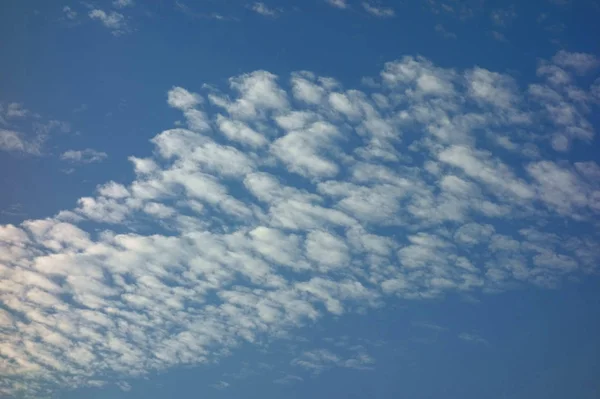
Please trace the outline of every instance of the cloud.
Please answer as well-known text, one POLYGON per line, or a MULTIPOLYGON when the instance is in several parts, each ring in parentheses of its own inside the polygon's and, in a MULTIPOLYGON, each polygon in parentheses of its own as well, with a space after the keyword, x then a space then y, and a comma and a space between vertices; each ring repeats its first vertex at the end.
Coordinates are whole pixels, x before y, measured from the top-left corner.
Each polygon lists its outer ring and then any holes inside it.
POLYGON ((263 16, 270 17, 277 17, 280 13, 280 11, 268 7, 265 3, 261 2, 256 2, 251 5, 251 10, 263 16))
POLYGON ((135 1, 133 0, 115 0, 112 2, 114 7, 119 8, 132 7, 135 3, 135 1))
POLYGON ((551 60, 557 65, 564 68, 571 69, 578 74, 583 75, 588 73, 599 67, 600 67, 600 60, 595 55, 583 53, 571 53, 561 49, 551 60))
POLYGON ((505 27, 511 24, 517 15, 513 5, 509 8, 505 9, 495 9, 490 13, 490 17, 492 21, 496 26, 505 27))
POLYGON ((326 0, 328 4, 329 4, 334 7, 341 9, 345 9, 348 8, 347 0, 326 0))
POLYGON ((70 20, 73 20, 77 18, 78 13, 74 10, 72 9, 68 6, 64 6, 62 10, 65 15, 66 18, 70 20))
POLYGON ((60 156, 61 160, 68 161, 68 162, 85 164, 101 162, 107 158, 107 153, 101 152, 88 148, 83 150, 70 150, 66 151, 60 156))
POLYGON ((458 36, 454 33, 446 30, 446 28, 441 24, 437 24, 434 29, 435 29, 435 31, 443 37, 447 39, 456 39, 457 37, 458 36))
POLYGON ((504 34, 495 30, 490 32, 492 36, 495 40, 500 42, 507 43, 508 41, 504 34))
MULTIPOLYGON (((105 183, 54 216, 0 226, 0 341, 1 368, 0 395, 38 397, 47 390, 70 389, 129 381, 186 364, 194 365, 214 362, 245 344, 262 345, 326 318, 383 307, 395 297, 407 300, 479 295, 534 285, 543 288, 557 287, 566 280, 597 273, 600 257, 596 224, 600 211, 600 165, 579 153, 576 163, 554 149, 557 134, 567 135, 568 142, 587 141, 595 135, 588 117, 596 106, 589 88, 578 84, 574 63, 563 56, 539 63, 542 70, 523 88, 511 76, 478 67, 462 70, 442 67, 425 58, 408 56, 387 63, 366 89, 344 88, 338 81, 303 70, 282 78, 263 70, 232 77, 227 87, 199 89, 174 87, 166 93, 165 105, 186 118, 187 126, 158 132, 150 142, 154 150, 146 156, 130 157, 134 177, 105 183)), ((294 355, 295 374, 318 373, 335 367, 369 369, 375 364, 365 349, 333 345, 335 349, 319 347, 294 355)), ((83 150, 70 152, 67 159, 80 162, 94 158, 83 150)), ((463 333, 461 340, 483 342, 473 333, 463 333)), ((6 138, 23 138, 7 128, 6 138)))
POLYGON ((302 382, 304 379, 302 377, 294 375, 288 374, 284 376, 274 380, 273 382, 276 384, 286 385, 288 384, 292 384, 296 382, 302 382))
POLYGON ((107 13, 100 9, 94 9, 89 12, 88 16, 92 19, 100 21, 107 29, 109 29, 114 36, 118 36, 124 33, 128 30, 128 26, 124 15, 114 11, 107 13))
POLYGON ((30 111, 24 108, 22 104, 13 102, 8 104, 5 114, 6 118, 24 118, 30 115, 30 111))
POLYGON ((389 18, 395 16, 395 11, 391 8, 378 6, 372 3, 366 2, 362 2, 362 5, 366 12, 374 16, 382 18, 389 18))
POLYGON ((18 132, 10 130, 0 129, 0 150, 5 151, 26 153, 32 155, 40 155, 41 151, 42 141, 41 139, 27 140, 24 135, 18 132))
POLYGON ((225 381, 218 381, 218 382, 212 385, 211 386, 216 389, 221 390, 228 388, 230 385, 231 384, 225 381))
POLYGON ((464 341, 477 344, 489 345, 489 342, 484 338, 477 334, 473 333, 469 333, 463 332, 458 335, 459 338, 464 341))
POLYGON ((372 369, 372 366, 375 362, 373 358, 366 353, 360 346, 356 352, 348 357, 342 357, 334 353, 327 349, 318 349, 304 352, 298 357, 292 360, 291 365, 300 367, 314 374, 318 374, 335 367, 339 367, 363 370, 368 369, 372 369))

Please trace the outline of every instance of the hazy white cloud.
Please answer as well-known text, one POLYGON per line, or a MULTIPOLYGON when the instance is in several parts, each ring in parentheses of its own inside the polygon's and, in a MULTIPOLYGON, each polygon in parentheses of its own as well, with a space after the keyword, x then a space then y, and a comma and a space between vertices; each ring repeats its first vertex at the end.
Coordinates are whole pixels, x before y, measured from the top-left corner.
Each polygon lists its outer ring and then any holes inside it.
POLYGON ((112 34, 116 36, 120 35, 124 33, 128 30, 128 26, 124 15, 115 11, 106 12, 100 9, 93 9, 87 15, 92 19, 100 21, 106 28, 110 30, 112 34))
POLYGON ((134 0, 115 0, 112 2, 114 7, 119 8, 131 7, 132 6, 136 3, 135 2, 134 0))
POLYGON ((73 20, 77 18, 78 13, 70 7, 68 6, 64 6, 62 10, 65 15, 66 18, 70 20, 73 20))
POLYGON ((344 9, 348 8, 347 0, 326 0, 326 2, 332 6, 337 8, 344 9))
POLYGON ((5 116, 10 119, 11 118, 22 118, 26 117, 31 114, 29 110, 25 109, 21 103, 16 103, 12 102, 14 103, 9 103, 5 112, 5 116))
POLYGON ((600 66, 600 59, 594 55, 584 53, 568 52, 564 50, 560 50, 551 60, 560 67, 571 69, 577 73, 582 75, 592 71, 600 66))
POLYGON ((315 374, 319 374, 334 367, 342 367, 356 369, 370 369, 374 363, 374 359, 370 357, 367 353, 362 351, 360 347, 358 353, 355 353, 346 358, 334 353, 327 349, 320 349, 307 351, 292 361, 291 364, 305 369, 315 374))
POLYGON ((109 156, 104 152, 97 151, 89 148, 82 150, 69 150, 64 152, 60 155, 61 160, 77 163, 85 164, 101 162, 109 156))
POLYGON ((493 23, 498 26, 504 27, 511 24, 517 16, 514 6, 512 6, 506 9, 495 9, 490 13, 490 17, 493 23))
POLYGON ((395 16, 395 12, 392 8, 380 6, 374 3, 366 2, 366 1, 361 3, 366 12, 374 16, 382 18, 389 18, 395 16))
POLYGON ((463 332, 458 335, 459 338, 464 341, 479 344, 489 345, 489 342, 484 338, 477 334, 473 333, 469 333, 463 332))
POLYGON ((24 135, 16 131, 0 129, 0 150, 18 152, 35 155, 40 155, 42 142, 38 139, 30 140, 24 137, 24 135))
POLYGON ((277 17, 280 13, 280 11, 276 9, 268 7, 265 3, 261 2, 256 2, 251 5, 251 10, 261 15, 268 17, 277 17))
POLYGON ((447 39, 456 39, 457 35, 454 33, 449 31, 441 24, 436 24, 434 30, 443 37, 447 39))

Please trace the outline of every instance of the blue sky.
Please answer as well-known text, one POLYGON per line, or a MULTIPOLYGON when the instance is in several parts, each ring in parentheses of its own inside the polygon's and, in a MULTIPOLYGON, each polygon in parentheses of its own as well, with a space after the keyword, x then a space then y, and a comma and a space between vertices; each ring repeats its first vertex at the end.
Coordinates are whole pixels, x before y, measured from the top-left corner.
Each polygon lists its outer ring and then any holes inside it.
POLYGON ((524 2, 481 0, 373 1, 327 0, 246 2, 242 1, 109 0, 92 2, 8 1, 1 5, 0 178, 0 397, 13 398, 316 398, 597 398, 600 394, 600 322, 599 281, 600 147, 596 134, 600 104, 599 3, 592 0, 540 0, 524 2))

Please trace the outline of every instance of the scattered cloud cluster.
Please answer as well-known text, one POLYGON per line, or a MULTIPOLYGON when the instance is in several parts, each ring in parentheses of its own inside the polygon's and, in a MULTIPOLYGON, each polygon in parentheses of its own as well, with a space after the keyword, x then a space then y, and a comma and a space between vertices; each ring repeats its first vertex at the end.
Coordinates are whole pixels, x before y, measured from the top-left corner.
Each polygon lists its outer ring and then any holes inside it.
POLYGON ((71 130, 68 123, 56 120, 44 120, 40 115, 29 110, 20 103, 13 102, 6 105, 0 103, 0 151, 11 152, 32 155, 42 155, 44 149, 44 145, 52 132, 67 133, 71 130))
MULTIPOLYGON (((568 277, 583 277, 598 270, 597 222, 600 211, 600 166, 589 159, 564 160, 571 146, 589 142, 596 135, 587 116, 596 105, 594 90, 581 84, 595 74, 596 58, 585 54, 562 52, 538 65, 536 81, 521 89, 511 76, 477 67, 462 71, 440 67, 425 58, 407 56, 387 64, 367 89, 345 89, 335 79, 300 70, 283 79, 263 70, 230 78, 227 89, 195 93, 178 86, 169 90, 168 105, 181 111, 187 127, 162 131, 152 139, 155 150, 151 156, 130 158, 136 177, 131 182, 109 182, 53 217, 0 226, 0 375, 0 394, 38 397, 56 387, 99 386, 178 366, 209 362, 229 353, 242 343, 260 343, 329 316, 381 307, 393 298, 426 299, 453 293, 468 295, 506 290, 529 284, 552 288, 568 277)), ((369 368, 373 361, 364 351, 342 355, 318 348, 299 355, 291 365, 316 372, 332 367, 369 368)), ((474 334, 462 334, 461 339, 478 342, 474 334)), ((295 380, 292 373, 281 382, 295 380)))
POLYGON ((128 27, 125 16, 119 12, 113 11, 106 12, 100 9, 93 9, 87 14, 91 19, 96 20, 102 23, 106 28, 110 30, 113 35, 117 36, 121 35, 127 31, 128 27))

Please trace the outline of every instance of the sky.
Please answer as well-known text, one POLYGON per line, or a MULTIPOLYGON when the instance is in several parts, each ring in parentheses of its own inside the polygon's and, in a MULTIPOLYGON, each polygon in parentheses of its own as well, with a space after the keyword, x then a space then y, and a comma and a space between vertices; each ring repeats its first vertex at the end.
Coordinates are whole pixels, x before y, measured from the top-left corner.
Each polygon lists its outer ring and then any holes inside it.
POLYGON ((600 397, 600 244, 600 144, 595 131, 600 127, 600 2, 593 0, 534 0, 525 2, 482 0, 264 0, 149 0, 63 1, 5 0, 0 7, 0 301, 0 397, 73 399, 252 398, 449 398, 536 399, 600 397))

